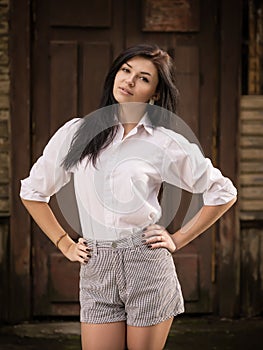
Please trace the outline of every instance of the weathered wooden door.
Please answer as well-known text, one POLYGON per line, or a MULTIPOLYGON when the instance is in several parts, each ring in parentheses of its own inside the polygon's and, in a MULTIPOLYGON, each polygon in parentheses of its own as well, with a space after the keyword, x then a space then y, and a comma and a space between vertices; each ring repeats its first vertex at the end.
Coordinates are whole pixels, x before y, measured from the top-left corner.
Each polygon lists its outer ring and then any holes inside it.
MULTIPOLYGON (((171 1, 150 0, 146 1, 98 0, 87 1, 83 0, 60 0, 50 1, 33 0, 33 21, 32 62, 33 66, 32 113, 32 162, 36 160, 49 138, 59 126, 74 116, 85 115, 97 107, 105 74, 111 61, 123 48, 139 42, 157 43, 174 56, 178 74, 178 83, 181 93, 180 116, 187 122, 197 135, 206 154, 213 157, 212 145, 216 137, 216 101, 217 91, 216 76, 217 72, 216 3, 207 0, 171 1)), ((32 230, 33 311, 34 315, 78 315, 78 264, 68 262, 40 231, 34 224, 32 230)), ((214 228, 175 255, 175 261, 185 297, 187 312, 200 312, 207 313, 212 311, 212 296, 215 265, 215 235, 214 228)))

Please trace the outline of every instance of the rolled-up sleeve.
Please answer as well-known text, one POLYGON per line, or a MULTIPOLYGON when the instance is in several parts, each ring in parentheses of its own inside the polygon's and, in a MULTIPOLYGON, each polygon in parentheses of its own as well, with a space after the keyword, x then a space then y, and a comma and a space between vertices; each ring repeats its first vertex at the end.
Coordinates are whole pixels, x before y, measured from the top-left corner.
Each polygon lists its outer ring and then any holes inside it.
POLYGON ((237 191, 230 179, 222 175, 221 171, 213 166, 210 159, 204 157, 199 147, 195 144, 190 142, 185 138, 179 134, 174 133, 165 147, 165 155, 163 160, 162 175, 163 181, 169 183, 192 193, 199 193, 203 195, 203 199, 204 205, 221 205, 226 203, 236 197, 237 191))
POLYGON ((71 171, 66 171, 61 164, 69 149, 73 136, 79 125, 80 118, 74 118, 62 126, 51 138, 45 148, 41 156, 31 168, 29 176, 21 181, 20 197, 26 200, 49 202, 51 196, 60 190, 64 185, 70 181, 71 175, 71 171))

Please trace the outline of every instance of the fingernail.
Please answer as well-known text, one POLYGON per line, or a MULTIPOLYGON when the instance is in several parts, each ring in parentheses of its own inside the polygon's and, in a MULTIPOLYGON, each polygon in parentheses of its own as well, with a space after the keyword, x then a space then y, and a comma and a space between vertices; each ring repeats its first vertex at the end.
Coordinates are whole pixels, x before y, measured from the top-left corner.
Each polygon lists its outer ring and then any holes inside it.
POLYGON ((152 245, 147 245, 148 248, 152 248, 152 245))
POLYGON ((88 248, 85 250, 88 252, 91 250, 88 248))
POLYGON ((144 233, 147 229, 147 228, 148 227, 143 228, 142 232, 143 231, 144 233))
POLYGON ((145 243, 146 241, 147 240, 142 240, 142 243, 145 243))
POLYGON ((87 257, 90 258, 92 256, 89 254, 87 254, 87 257))
POLYGON ((145 234, 142 234, 142 237, 145 237, 145 234))
POLYGON ((86 241, 82 242, 86 245, 88 244, 86 241))

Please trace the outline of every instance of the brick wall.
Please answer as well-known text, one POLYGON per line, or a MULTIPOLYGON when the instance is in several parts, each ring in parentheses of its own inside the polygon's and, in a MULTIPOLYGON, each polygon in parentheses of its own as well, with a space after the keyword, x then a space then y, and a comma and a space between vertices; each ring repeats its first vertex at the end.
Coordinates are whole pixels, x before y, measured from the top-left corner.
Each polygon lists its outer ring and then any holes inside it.
POLYGON ((5 216, 9 214, 10 207, 9 202, 9 194, 10 152, 10 107, 9 94, 10 82, 9 67, 8 44, 8 35, 9 25, 8 21, 9 17, 9 0, 0 0, 0 217, 5 216))

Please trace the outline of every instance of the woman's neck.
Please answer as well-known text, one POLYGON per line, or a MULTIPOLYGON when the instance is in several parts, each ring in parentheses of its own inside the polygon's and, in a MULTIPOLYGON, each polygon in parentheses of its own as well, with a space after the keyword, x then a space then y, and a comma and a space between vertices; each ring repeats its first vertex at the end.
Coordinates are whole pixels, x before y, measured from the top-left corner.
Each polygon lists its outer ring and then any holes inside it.
POLYGON ((146 105, 145 103, 128 103, 124 104, 121 104, 119 110, 119 120, 123 125, 124 129, 130 130, 136 126, 141 119, 145 113, 146 105))

